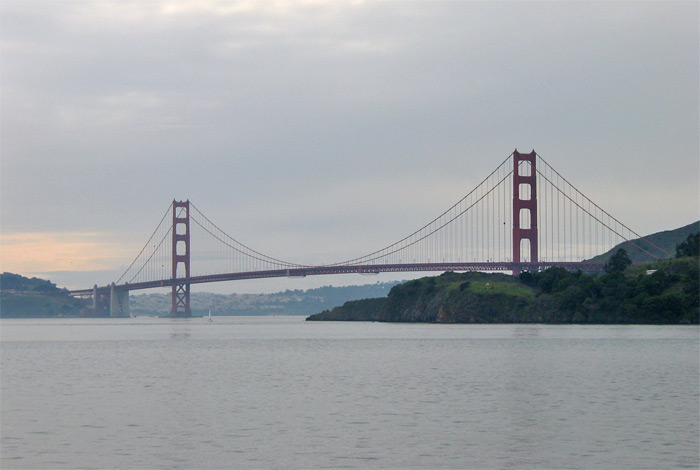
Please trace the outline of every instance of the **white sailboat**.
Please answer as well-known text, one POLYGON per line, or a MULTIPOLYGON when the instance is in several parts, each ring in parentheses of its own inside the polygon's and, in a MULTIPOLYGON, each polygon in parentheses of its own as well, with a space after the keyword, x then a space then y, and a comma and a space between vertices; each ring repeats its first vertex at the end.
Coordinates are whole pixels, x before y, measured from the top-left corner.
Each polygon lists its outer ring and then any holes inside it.
POLYGON ((211 309, 209 309, 208 316, 208 321, 211 322, 212 322, 211 309))

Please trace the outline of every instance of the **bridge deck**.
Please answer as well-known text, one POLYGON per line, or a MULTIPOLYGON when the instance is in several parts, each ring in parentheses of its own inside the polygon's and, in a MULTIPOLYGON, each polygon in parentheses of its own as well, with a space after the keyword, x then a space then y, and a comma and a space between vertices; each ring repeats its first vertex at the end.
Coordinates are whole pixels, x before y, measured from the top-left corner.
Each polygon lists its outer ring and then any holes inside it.
MULTIPOLYGON (((283 277, 302 277, 314 275, 360 274, 375 274, 391 272, 438 272, 453 271, 457 272, 478 271, 535 271, 554 266, 562 267, 569 270, 578 270, 595 272, 602 270, 604 263, 600 262, 549 262, 527 263, 497 262, 463 262, 451 263, 442 263, 384 264, 370 265, 348 265, 314 266, 272 270, 243 272, 208 275, 136 283, 116 285, 114 290, 121 291, 126 291, 165 287, 184 284, 197 284, 238 280, 244 280, 283 277)), ((70 290, 71 295, 93 295, 94 288, 86 289, 70 290)), ((98 294, 110 291, 110 286, 97 287, 98 294)))

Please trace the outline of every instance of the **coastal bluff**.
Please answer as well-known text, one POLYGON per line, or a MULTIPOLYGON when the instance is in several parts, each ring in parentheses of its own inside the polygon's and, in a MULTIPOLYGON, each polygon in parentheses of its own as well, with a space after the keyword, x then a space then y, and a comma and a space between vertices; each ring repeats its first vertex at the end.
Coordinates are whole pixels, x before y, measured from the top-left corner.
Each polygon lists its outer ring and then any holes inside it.
POLYGON ((353 301, 308 317, 307 321, 360 321, 454 323, 534 323, 557 324, 698 324, 700 309, 698 299, 698 261, 696 257, 686 257, 630 267, 624 272, 617 271, 598 275, 567 271, 561 268, 553 268, 537 273, 522 273, 519 277, 496 273, 458 273, 448 272, 436 277, 425 277, 394 286, 387 297, 353 301))

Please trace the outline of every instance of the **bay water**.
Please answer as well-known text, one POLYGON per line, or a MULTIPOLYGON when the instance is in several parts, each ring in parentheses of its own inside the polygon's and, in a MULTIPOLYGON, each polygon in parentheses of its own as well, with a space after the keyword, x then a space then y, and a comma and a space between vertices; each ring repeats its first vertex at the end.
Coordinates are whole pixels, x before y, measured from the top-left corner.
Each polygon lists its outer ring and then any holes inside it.
POLYGON ((406 324, 334 322, 305 322, 303 317, 215 317, 211 323, 204 318, 68 319, 3 319, 0 323, 0 405, 1 465, 2 469, 341 468, 572 468, 576 469, 699 468, 700 339, 698 326, 591 326, 406 324))

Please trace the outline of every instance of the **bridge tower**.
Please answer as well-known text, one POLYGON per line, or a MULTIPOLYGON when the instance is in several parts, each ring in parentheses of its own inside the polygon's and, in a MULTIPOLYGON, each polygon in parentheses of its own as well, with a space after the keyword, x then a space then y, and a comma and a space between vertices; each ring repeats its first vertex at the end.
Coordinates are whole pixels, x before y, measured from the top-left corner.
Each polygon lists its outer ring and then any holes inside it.
MULTIPOLYGON (((536 166, 536 154, 534 150, 529 154, 521 154, 516 149, 513 154, 513 254, 513 264, 521 263, 521 252, 522 240, 529 240, 529 262, 538 263, 537 203, 536 166)), ((519 273, 521 269, 517 268, 513 271, 514 276, 519 273)))
POLYGON ((190 284, 185 282, 176 281, 177 279, 190 278, 190 232, 189 201, 173 201, 172 207, 173 212, 172 229, 172 278, 174 282, 172 286, 172 304, 170 314, 171 317, 191 317, 190 298, 190 284))

